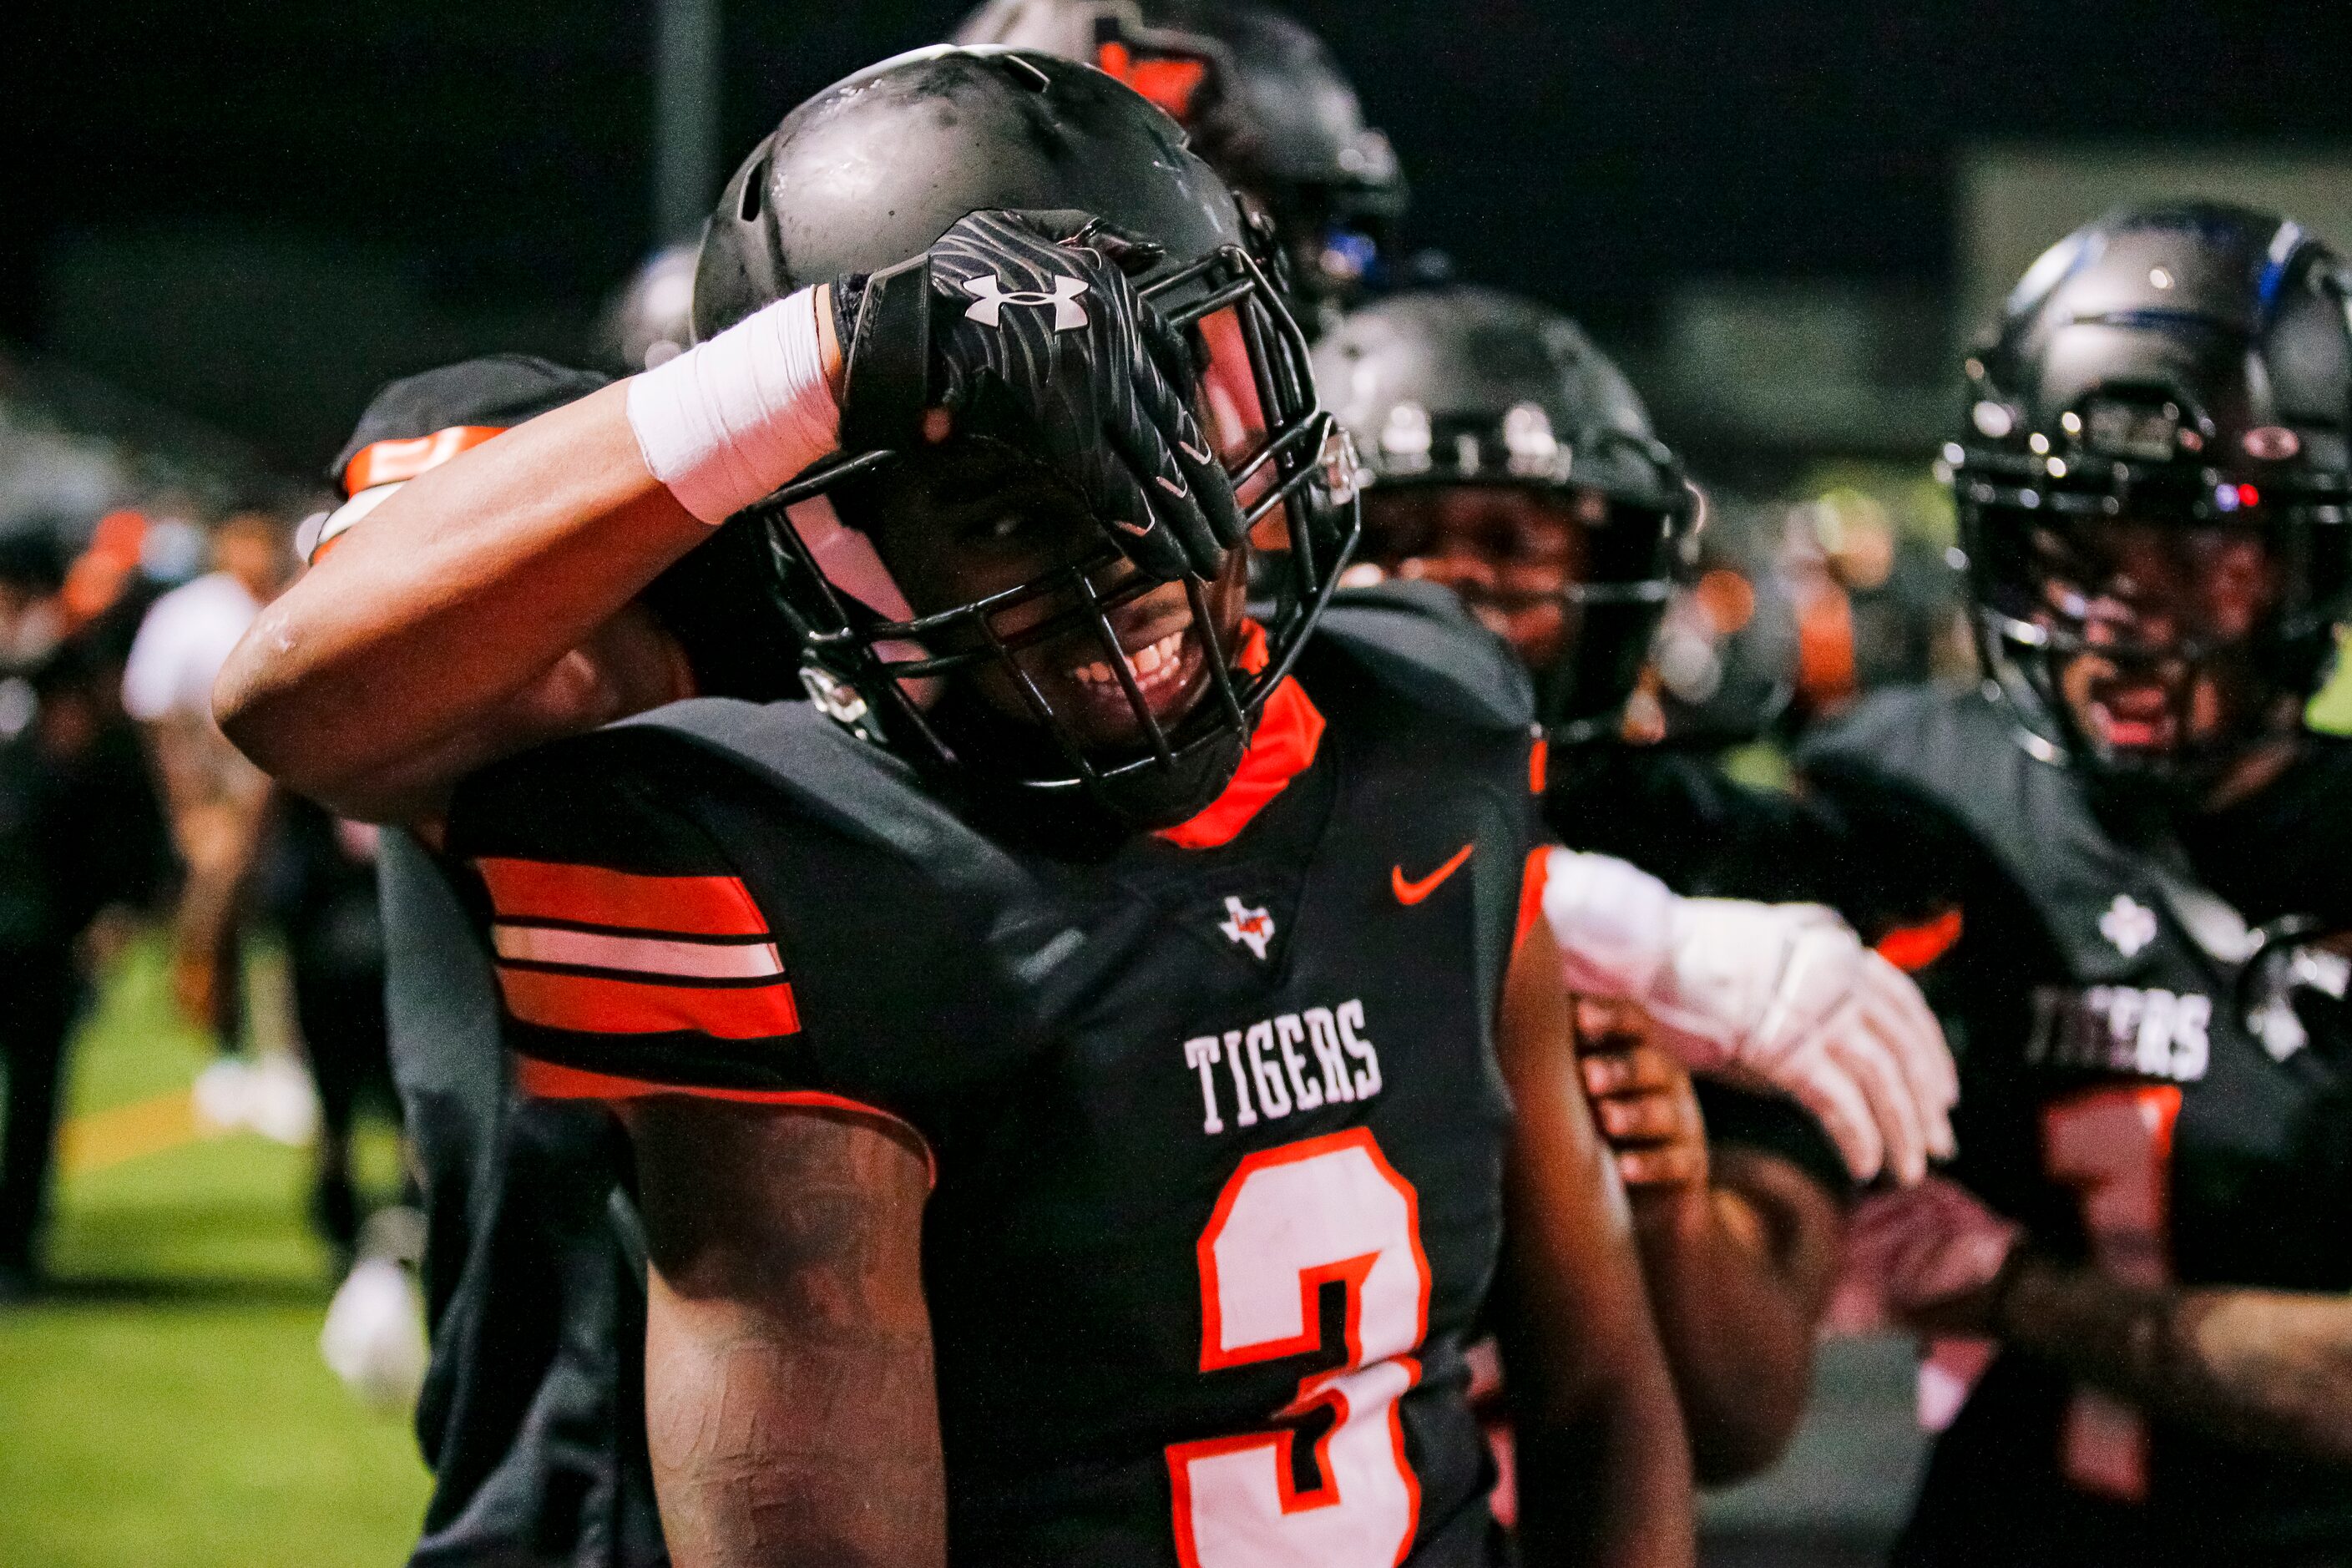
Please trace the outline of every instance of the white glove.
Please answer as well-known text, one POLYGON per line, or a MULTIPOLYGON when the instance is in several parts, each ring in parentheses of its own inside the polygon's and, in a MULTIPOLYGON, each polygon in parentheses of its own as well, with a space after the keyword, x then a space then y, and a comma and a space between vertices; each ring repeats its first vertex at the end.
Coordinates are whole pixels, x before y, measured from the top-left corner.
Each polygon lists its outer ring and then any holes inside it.
POLYGON ((1869 949, 1834 912, 1822 906, 1678 898, 1659 880, 1620 860, 1554 849, 1542 902, 1564 959, 1569 986, 1586 994, 1638 1001, 1658 1023, 1661 1040, 1691 1068, 1771 1089, 1796 1100, 1818 1118, 1857 1181, 1869 1181, 1885 1168, 1906 1184, 1924 1176, 1929 1156, 1949 1156, 1954 1146, 1948 1112, 1958 1097, 1957 1076, 1938 1023, 1908 977, 1869 949))

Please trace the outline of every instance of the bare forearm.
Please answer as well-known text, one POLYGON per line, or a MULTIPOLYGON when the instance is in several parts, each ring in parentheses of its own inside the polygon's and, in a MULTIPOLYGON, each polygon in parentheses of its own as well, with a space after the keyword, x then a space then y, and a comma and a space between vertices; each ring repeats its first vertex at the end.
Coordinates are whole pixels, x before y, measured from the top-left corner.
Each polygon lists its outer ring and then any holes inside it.
POLYGON ((732 1323, 691 1321, 672 1297, 656 1314, 647 1351, 649 1447, 667 1542, 677 1568, 778 1568, 782 1565, 889 1565, 937 1563, 944 1560, 944 1481, 932 1395, 932 1357, 929 1333, 777 1334, 752 1319, 732 1323))
POLYGON ((255 761, 305 793, 331 798, 352 780, 437 745, 540 678, 708 532, 646 468, 625 419, 625 389, 617 385, 535 420, 407 483, 300 581, 264 610, 222 671, 215 704, 225 731, 255 761))
POLYGON ((1648 1374, 1637 1372, 1622 1396, 1598 1400, 1580 1417, 1542 1426, 1520 1426, 1517 1430, 1522 1559, 1532 1568, 1561 1564, 1607 1564, 1613 1568, 1688 1568, 1695 1551, 1687 1458, 1663 1365, 1655 1367, 1655 1393, 1643 1391, 1648 1374))
POLYGON ((1529 1564, 1591 1563, 1651 1568, 1689 1564, 1695 1554, 1689 1456, 1679 1411, 1645 1296, 1626 1201, 1580 1085, 1569 1006, 1556 946, 1538 922, 1514 960, 1507 984, 1498 1042, 1500 1061, 1517 1114, 1504 1179, 1507 1247, 1496 1291, 1497 1325, 1519 1454, 1522 1541, 1529 1564))
POLYGON ((1777 1255, 1760 1221, 1740 1194, 1717 1187, 1636 1201, 1638 1243, 1658 1327, 1689 1435, 1696 1475, 1703 1485, 1725 1485, 1761 1471, 1780 1456, 1798 1424, 1809 1391, 1814 1326, 1821 1300, 1814 1261, 1777 1255))
POLYGON ((922 1153, 894 1132, 849 1118, 655 1100, 633 1108, 628 1119, 637 1154, 649 1251, 646 1398, 649 1448, 667 1542, 677 1568, 939 1567, 945 1562, 945 1494, 929 1326, 920 1282, 920 1216, 928 1184, 922 1153))
POLYGON ((2158 1416, 2249 1446, 2352 1465, 2352 1299, 2242 1289, 2137 1289, 2089 1270, 2029 1257, 2015 1265, 2000 1295, 1996 1321, 2001 1339, 2158 1416))

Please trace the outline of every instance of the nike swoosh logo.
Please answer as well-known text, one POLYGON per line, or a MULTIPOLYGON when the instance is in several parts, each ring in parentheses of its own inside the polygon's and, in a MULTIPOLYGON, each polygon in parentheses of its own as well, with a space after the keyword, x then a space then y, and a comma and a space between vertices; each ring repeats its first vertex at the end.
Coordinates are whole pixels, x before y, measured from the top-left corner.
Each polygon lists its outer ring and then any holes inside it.
POLYGON ((1392 868, 1392 890, 1401 904, 1410 907, 1422 902, 1469 858, 1475 844, 1466 844, 1428 877, 1416 881, 1407 881, 1401 865, 1392 868))

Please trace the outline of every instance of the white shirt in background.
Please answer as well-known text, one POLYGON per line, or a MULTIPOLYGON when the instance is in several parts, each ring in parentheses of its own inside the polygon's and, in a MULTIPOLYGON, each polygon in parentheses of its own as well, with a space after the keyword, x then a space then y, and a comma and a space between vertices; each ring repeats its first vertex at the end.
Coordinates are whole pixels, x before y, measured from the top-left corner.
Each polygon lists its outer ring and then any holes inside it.
POLYGON ((238 578, 222 571, 191 581, 159 598, 142 619, 128 658, 121 692, 125 710, 133 720, 152 723, 179 714, 211 721, 213 685, 230 653, 262 606, 238 578))

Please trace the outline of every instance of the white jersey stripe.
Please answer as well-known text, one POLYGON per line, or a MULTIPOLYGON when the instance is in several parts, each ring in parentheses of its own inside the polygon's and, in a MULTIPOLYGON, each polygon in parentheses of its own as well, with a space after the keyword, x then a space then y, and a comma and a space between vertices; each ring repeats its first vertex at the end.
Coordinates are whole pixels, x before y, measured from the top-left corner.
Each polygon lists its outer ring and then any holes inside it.
POLYGON ((632 972, 636 973, 706 979, 750 979, 781 977, 785 972, 774 943, 706 943, 617 935, 541 926, 499 923, 494 927, 494 945, 499 957, 524 962, 632 972))

